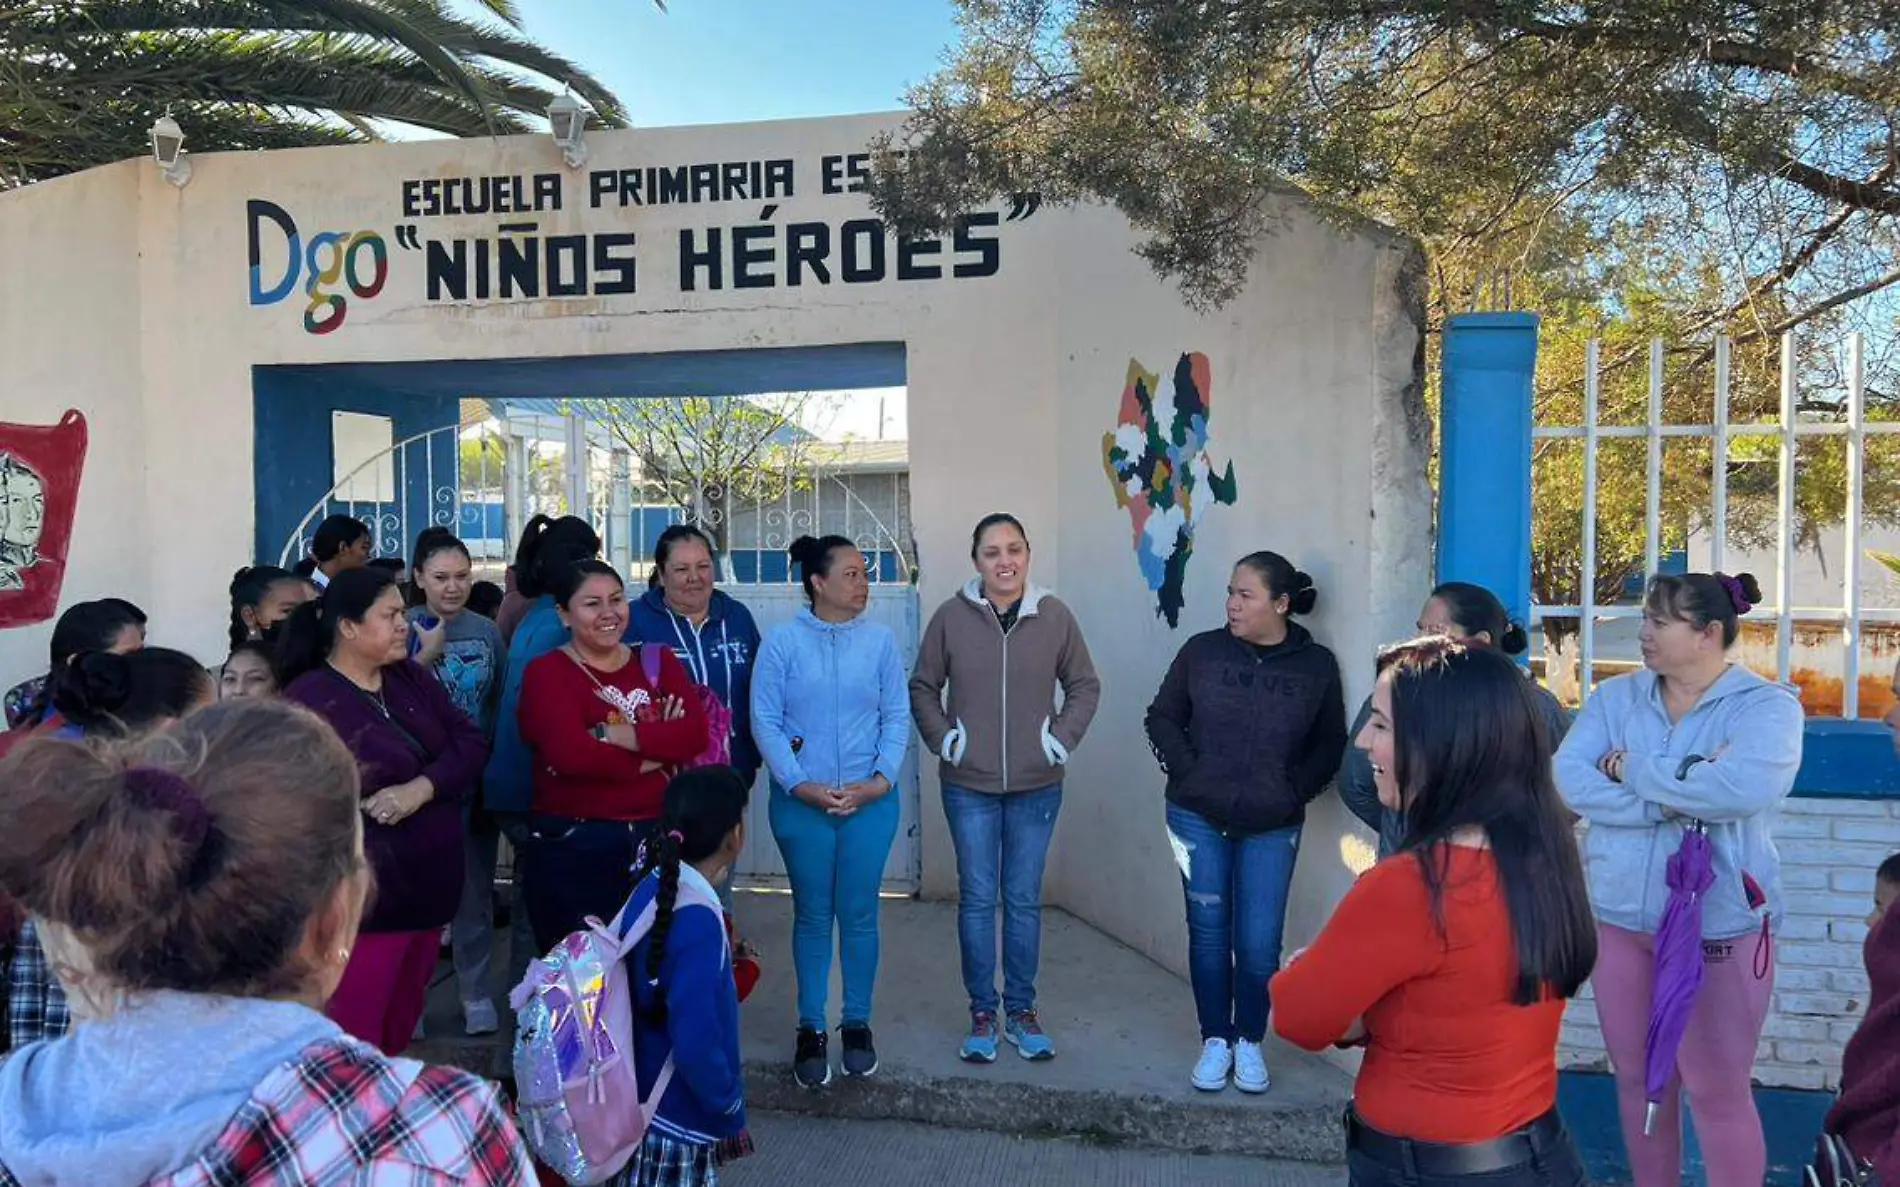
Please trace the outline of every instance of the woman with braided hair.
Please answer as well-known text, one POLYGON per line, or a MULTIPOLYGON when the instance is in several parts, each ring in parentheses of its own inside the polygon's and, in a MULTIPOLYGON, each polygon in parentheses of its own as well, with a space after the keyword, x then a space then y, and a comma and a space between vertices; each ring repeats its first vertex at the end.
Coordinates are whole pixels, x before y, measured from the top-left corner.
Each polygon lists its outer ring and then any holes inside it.
POLYGON ((641 1095, 647 1097, 669 1058, 675 1071, 637 1156, 617 1182, 618 1187, 714 1187, 720 1165, 751 1152, 746 1123, 732 944, 716 890, 744 848, 748 785, 731 767, 718 765, 692 769, 675 777, 666 788, 659 834, 642 868, 628 909, 632 918, 655 904, 653 927, 626 957, 634 995, 635 1050, 641 1095))

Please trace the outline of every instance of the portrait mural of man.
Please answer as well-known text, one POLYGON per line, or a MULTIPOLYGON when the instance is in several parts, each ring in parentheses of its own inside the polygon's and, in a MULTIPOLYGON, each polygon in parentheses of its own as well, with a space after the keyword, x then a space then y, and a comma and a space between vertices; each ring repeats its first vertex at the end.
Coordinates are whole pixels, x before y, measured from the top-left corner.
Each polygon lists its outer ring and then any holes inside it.
POLYGON ((56 611, 64 575, 87 444, 87 423, 82 413, 70 409, 55 426, 0 423, 0 629, 50 620, 56 611))

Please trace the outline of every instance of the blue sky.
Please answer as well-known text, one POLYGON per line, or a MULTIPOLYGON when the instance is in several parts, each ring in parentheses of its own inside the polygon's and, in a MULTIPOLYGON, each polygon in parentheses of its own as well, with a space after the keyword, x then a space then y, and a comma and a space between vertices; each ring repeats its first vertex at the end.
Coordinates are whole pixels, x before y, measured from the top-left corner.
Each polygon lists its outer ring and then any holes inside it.
MULTIPOLYGON (((907 87, 932 75, 956 37, 952 0, 670 0, 664 15, 647 0, 518 0, 527 36, 589 69, 624 100, 635 126, 711 124, 899 110, 907 87)), ((812 403, 798 419, 805 428, 826 439, 907 437, 907 406, 902 389, 840 393, 812 403)))
POLYGON ((670 0, 664 15, 647 0, 519 0, 527 35, 591 70, 625 101, 636 126, 702 124, 899 110, 906 87, 933 74, 956 33, 950 0, 670 0))

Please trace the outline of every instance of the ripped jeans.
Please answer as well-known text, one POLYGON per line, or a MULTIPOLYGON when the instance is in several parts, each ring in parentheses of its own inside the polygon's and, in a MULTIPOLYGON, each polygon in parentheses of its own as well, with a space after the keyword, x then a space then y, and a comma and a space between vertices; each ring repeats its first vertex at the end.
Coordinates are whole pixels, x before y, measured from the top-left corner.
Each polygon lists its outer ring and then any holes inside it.
POLYGON ((1261 1041, 1266 1033, 1269 1007, 1268 984, 1280 962, 1285 915, 1301 830, 1299 825, 1264 833, 1228 833, 1197 813, 1170 803, 1165 810, 1171 846, 1182 877, 1186 903, 1191 981, 1203 1039, 1261 1041))

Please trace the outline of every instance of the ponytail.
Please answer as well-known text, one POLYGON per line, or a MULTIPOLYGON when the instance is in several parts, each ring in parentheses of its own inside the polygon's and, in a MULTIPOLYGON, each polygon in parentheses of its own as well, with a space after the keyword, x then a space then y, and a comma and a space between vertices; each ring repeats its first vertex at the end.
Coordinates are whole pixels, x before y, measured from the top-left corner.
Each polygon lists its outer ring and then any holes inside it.
POLYGON ((385 590, 396 584, 392 573, 386 569, 366 566, 337 573, 318 598, 300 606, 279 625, 273 666, 279 688, 286 690, 293 681, 327 662, 336 645, 338 621, 361 622, 385 590))
POLYGON ((151 647, 124 654, 102 651, 81 653, 55 674, 49 685, 50 703, 60 716, 87 733, 136 734, 168 719, 181 717, 199 704, 213 699, 215 690, 210 673, 195 658, 174 649, 151 647))

